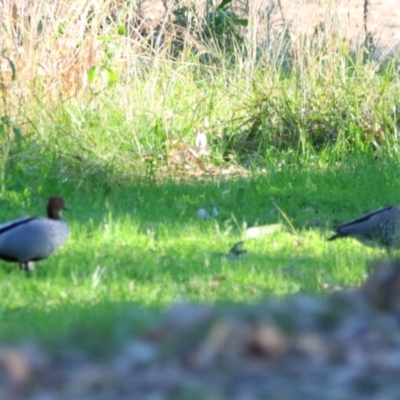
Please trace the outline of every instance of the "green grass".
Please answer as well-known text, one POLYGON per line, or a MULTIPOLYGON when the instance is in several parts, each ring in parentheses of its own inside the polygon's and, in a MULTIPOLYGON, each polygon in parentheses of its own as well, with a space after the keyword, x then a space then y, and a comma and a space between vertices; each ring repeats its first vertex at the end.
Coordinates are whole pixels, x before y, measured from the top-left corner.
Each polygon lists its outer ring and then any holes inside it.
MULTIPOLYGON (((132 8, 115 10, 115 2, 104 0, 89 11, 86 2, 75 0, 50 9, 44 3, 29 12, 29 21, 40 21, 40 29, 32 23, 27 30, 25 9, 14 10, 6 19, 0 36, 3 46, 0 75, 0 220, 6 221, 27 214, 41 214, 48 195, 63 194, 70 210, 64 214, 72 233, 66 245, 52 257, 38 264, 36 271, 28 277, 11 264, 0 263, 0 340, 68 333, 81 326, 116 336, 141 323, 143 309, 160 310, 175 301, 212 302, 255 302, 265 297, 290 295, 299 291, 324 292, 324 287, 357 285, 365 278, 367 261, 384 253, 363 247, 353 241, 326 242, 332 226, 378 207, 398 202, 399 179, 397 145, 399 84, 397 59, 376 60, 368 56, 363 47, 351 46, 334 27, 308 36, 292 31, 277 8, 264 26, 256 12, 242 10, 249 27, 237 24, 233 35, 225 30, 230 26, 216 26, 214 34, 204 25, 208 15, 199 15, 185 27, 167 23, 138 31, 141 21, 133 23, 132 8), (202 159, 206 168, 219 171, 229 165, 240 166, 242 175, 198 179, 181 173, 185 163, 172 163, 177 153, 192 154, 196 127, 207 133, 209 152, 202 159), (210 256, 210 252, 225 252, 243 236, 244 226, 284 223, 286 231, 245 242, 249 255, 236 263, 210 256), (196 216, 200 207, 211 210, 214 205, 220 213, 216 219, 203 221, 196 216), (289 218, 289 224, 279 209, 289 218)), ((192 157, 187 164, 194 169, 198 164, 192 157)), ((335 9, 329 16, 335 22, 335 9)))
POLYGON ((2 263, 0 270, 0 339, 70 332, 75 326, 102 326, 109 332, 110 325, 129 324, 122 316, 137 308, 159 310, 176 301, 214 302, 254 302, 265 297, 289 295, 301 291, 324 293, 323 286, 350 286, 359 284, 365 278, 367 261, 385 254, 381 251, 363 247, 353 240, 326 242, 331 226, 378 207, 397 202, 399 182, 396 162, 379 159, 348 161, 344 164, 292 166, 260 174, 255 172, 248 178, 233 178, 224 180, 182 181, 166 179, 159 183, 139 181, 110 189, 106 195, 103 189, 88 191, 63 185, 44 187, 42 195, 33 199, 26 193, 7 192, 3 195, 0 219, 5 220, 23 215, 27 212, 41 214, 46 195, 65 189, 69 211, 63 213, 71 229, 71 237, 63 248, 54 256, 37 264, 35 272, 28 276, 18 270, 15 264, 2 263), (286 231, 247 241, 248 256, 234 263, 212 256, 208 252, 227 252, 234 242, 242 239, 244 223, 250 226, 277 223, 286 224, 286 231), (212 220, 199 220, 197 210, 202 207, 210 209, 216 206, 220 215, 212 220), (287 223, 275 205, 285 212, 296 232, 287 223))

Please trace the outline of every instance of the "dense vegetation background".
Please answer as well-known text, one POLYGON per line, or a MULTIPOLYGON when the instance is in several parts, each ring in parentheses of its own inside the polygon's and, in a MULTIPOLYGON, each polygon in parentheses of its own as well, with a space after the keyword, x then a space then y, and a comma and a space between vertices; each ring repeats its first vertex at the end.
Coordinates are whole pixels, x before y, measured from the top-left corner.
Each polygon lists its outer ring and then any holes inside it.
POLYGON ((144 18, 143 4, 106 1, 91 3, 77 1, 18 5, 6 1, 2 7, 1 98, 1 119, 3 184, 6 178, 5 169, 19 170, 27 178, 33 175, 64 181, 70 179, 92 181, 93 176, 105 177, 111 174, 114 180, 128 178, 159 162, 180 169, 206 169, 208 160, 214 165, 238 163, 247 166, 269 162, 306 161, 316 155, 333 162, 356 152, 395 153, 397 136, 398 66, 395 59, 373 60, 374 40, 366 27, 365 36, 350 41, 340 36, 340 24, 334 7, 328 6, 324 18, 311 35, 301 35, 292 30, 278 2, 259 10, 231 1, 207 2, 200 8, 194 4, 173 2, 155 19, 144 18), (195 149, 195 132, 200 130, 207 135, 207 152, 195 149))

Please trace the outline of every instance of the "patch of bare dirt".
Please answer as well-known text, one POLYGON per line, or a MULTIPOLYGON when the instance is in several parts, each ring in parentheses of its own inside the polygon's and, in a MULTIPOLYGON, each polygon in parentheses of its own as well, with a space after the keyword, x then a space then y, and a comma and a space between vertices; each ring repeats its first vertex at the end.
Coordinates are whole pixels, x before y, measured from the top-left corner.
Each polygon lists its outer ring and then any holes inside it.
MULTIPOLYGON (((312 33, 319 24, 323 23, 327 28, 331 27, 340 32, 343 37, 354 42, 362 42, 365 37, 364 14, 364 0, 279 0, 249 0, 246 5, 241 1, 233 1, 233 6, 236 10, 247 9, 251 17, 257 17, 260 24, 259 16, 265 17, 272 8, 275 15, 274 22, 278 18, 282 18, 289 22, 294 33, 312 33)), ((367 30, 372 33, 377 48, 376 55, 392 55, 400 52, 400 5, 398 0, 368 0, 367 15, 367 30)), ((159 21, 167 17, 174 7, 180 7, 186 4, 194 4, 189 0, 182 0, 178 3, 158 0, 145 0, 140 8, 143 17, 148 20, 159 21)), ((198 14, 203 16, 205 0, 195 2, 198 14)), ((221 0, 214 0, 215 5, 221 4, 221 0)))
MULTIPOLYGON (((298 31, 311 33, 320 22, 330 23, 333 19, 345 38, 356 40, 358 38, 364 37, 364 4, 365 0, 335 0, 331 1, 319 0, 281 0, 284 15, 293 23, 293 27, 298 31)), ((378 47, 378 54, 393 54, 400 51, 400 3, 396 0, 368 0, 367 29, 372 33, 378 47)), ((270 3, 270 1, 261 0, 266 3, 270 3)))

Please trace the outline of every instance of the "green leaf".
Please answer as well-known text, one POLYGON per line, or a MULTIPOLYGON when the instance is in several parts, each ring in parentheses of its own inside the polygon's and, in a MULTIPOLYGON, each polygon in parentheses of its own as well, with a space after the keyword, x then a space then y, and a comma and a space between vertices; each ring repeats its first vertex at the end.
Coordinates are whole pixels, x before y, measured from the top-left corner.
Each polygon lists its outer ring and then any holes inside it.
POLYGON ((219 5, 218 7, 217 5, 217 9, 221 9, 224 8, 224 7, 232 2, 232 0, 223 0, 219 5))
POLYGON ((18 150, 21 151, 21 146, 23 138, 22 132, 18 126, 13 126, 12 130, 14 135, 18 150))
POLYGON ((244 26, 248 26, 248 20, 246 19, 236 19, 235 21, 234 19, 234 24, 237 25, 244 26))
POLYGON ((8 57, 3 55, 3 56, 8 62, 10 66, 12 73, 12 80, 14 81, 16 78, 16 68, 14 62, 8 57))
POLYGON ((58 33, 57 37, 58 37, 64 34, 66 30, 68 23, 67 21, 63 21, 61 22, 60 22, 57 28, 57 33, 58 33))
POLYGON ((118 34, 122 36, 124 36, 126 34, 126 30, 125 26, 121 25, 119 26, 118 27, 118 34))
POLYGON ((118 76, 116 72, 108 67, 104 67, 107 71, 108 79, 108 83, 109 85, 113 85, 117 82, 118 78, 118 76))
POLYGON ((95 80, 97 75, 96 66, 92 66, 87 72, 88 83, 93 84, 95 80))

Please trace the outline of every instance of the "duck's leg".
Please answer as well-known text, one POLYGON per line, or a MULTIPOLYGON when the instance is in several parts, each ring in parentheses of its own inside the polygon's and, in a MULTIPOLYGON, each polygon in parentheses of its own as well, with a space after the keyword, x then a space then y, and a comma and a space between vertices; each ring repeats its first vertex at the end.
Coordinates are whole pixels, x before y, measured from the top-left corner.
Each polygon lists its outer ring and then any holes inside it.
POLYGON ((35 268, 35 266, 33 262, 31 261, 27 261, 29 262, 21 262, 20 265, 20 270, 23 270, 27 272, 33 271, 35 268))

